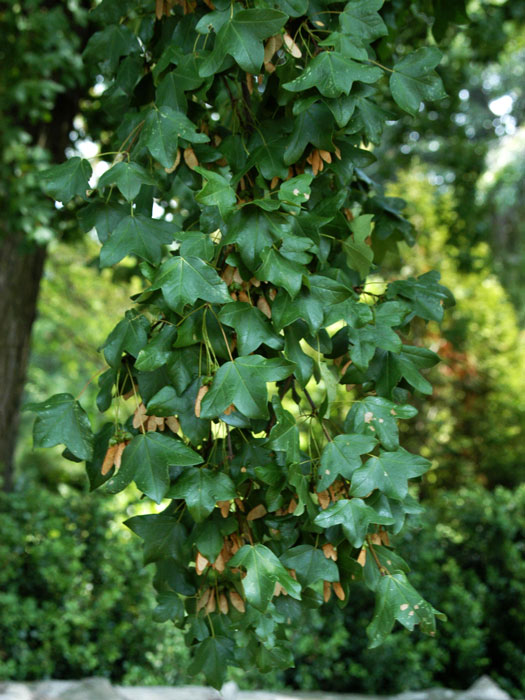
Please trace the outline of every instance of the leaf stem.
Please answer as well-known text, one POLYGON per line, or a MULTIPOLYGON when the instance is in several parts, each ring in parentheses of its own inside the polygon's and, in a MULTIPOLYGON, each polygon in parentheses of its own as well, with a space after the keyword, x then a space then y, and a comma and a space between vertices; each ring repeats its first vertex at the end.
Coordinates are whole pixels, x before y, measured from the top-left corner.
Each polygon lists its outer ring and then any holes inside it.
POLYGON ((80 392, 75 398, 75 400, 78 400, 82 395, 89 385, 90 385, 94 378, 104 371, 106 368, 104 367, 98 370, 93 374, 91 376, 85 384, 80 392))
POLYGON ((233 355, 232 355, 228 340, 222 325, 210 304, 208 304, 207 307, 211 312, 217 321, 218 324, 222 334, 227 350, 230 360, 232 363, 234 360, 233 355))
POLYGON ((385 66, 382 64, 374 60, 370 59, 366 59, 368 62, 373 64, 379 67, 385 71, 392 73, 394 73, 394 70, 385 66))
POLYGON ((381 576, 384 576, 389 573, 387 569, 382 565, 376 553, 370 537, 371 536, 367 535, 366 540, 369 549, 380 572, 381 576))
POLYGON ((332 437, 324 424, 323 419, 319 414, 318 409, 316 405, 308 391, 305 386, 303 390, 304 394, 308 401, 312 409, 313 413, 318 420, 325 435, 328 441, 330 442, 334 441, 332 437))

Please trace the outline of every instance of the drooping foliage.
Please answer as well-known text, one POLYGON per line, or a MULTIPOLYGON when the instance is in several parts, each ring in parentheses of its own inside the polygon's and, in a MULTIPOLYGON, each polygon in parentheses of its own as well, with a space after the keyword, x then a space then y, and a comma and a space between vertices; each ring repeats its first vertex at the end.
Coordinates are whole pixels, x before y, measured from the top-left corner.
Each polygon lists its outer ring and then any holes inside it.
POLYGON ((409 490, 410 481, 428 470, 429 461, 400 447, 397 421, 415 416, 409 396, 433 391, 422 371, 438 362, 437 354, 417 344, 412 322, 440 321, 452 298, 434 271, 376 288, 367 279, 399 241, 412 241, 411 227, 401 214, 405 202, 386 194, 363 170, 375 160, 372 145, 380 142, 385 123, 401 113, 415 114, 423 100, 439 100, 445 93, 436 69, 441 53, 431 44, 400 54, 382 15, 382 0, 257 2, 103 0, 91 14, 101 25, 84 51, 104 89, 101 100, 111 134, 112 165, 94 185, 90 162, 77 156, 43 174, 43 187, 53 198, 79 207, 80 226, 98 232, 101 267, 115 266, 131 256, 137 259, 144 288, 102 347, 109 368, 99 378, 98 408, 113 417, 95 436, 80 403, 66 392, 34 406, 36 446, 65 445, 68 458, 86 462, 91 486, 119 492, 132 482, 164 511, 130 519, 127 525, 145 541, 145 561, 156 563, 155 583, 163 618, 183 628, 194 653, 191 672, 203 671, 212 685, 220 686, 228 665, 285 668, 294 662, 285 629, 307 608, 316 608, 333 595, 345 606, 354 580, 361 580, 376 593, 376 610, 368 628, 372 648, 382 643, 396 622, 434 634, 436 612, 409 583, 401 557, 392 555, 389 538, 419 506, 409 490), (336 403, 337 384, 348 387, 348 405, 336 403))

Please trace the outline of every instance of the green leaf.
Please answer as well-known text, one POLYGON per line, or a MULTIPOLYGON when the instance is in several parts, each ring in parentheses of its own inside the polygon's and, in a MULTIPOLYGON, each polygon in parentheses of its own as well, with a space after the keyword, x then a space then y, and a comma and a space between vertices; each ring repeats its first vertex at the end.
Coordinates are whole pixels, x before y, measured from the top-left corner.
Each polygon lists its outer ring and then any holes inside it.
POLYGON ((301 206, 309 200, 311 192, 310 185, 314 176, 307 174, 302 174, 282 183, 278 192, 278 197, 281 201, 295 205, 301 206))
POLYGON ((281 349, 284 344, 283 338, 277 334, 264 314, 257 308, 246 302, 235 302, 224 305, 219 314, 219 321, 235 329, 237 336, 237 348, 240 355, 249 355, 262 344, 275 349, 281 349))
POLYGON ((213 510, 217 501, 234 499, 237 495, 234 484, 226 474, 202 467, 187 469, 170 488, 167 495, 171 498, 184 499, 192 518, 198 523, 203 522, 213 510))
POLYGON ((164 386, 147 401, 147 410, 150 415, 161 416, 171 416, 176 415, 184 411, 186 407, 186 403, 185 398, 180 396, 173 387, 169 386, 164 386))
MULTIPOLYGON (((261 136, 261 131, 260 129, 254 133, 248 144, 250 155, 245 167, 246 169, 255 166, 265 179, 270 180, 274 177, 282 179, 286 178, 288 174, 288 168, 284 162, 283 155, 288 142, 287 138, 283 132, 284 124, 277 125, 273 123, 266 123, 260 125, 264 130, 264 136, 261 136)), ((268 199, 264 200, 268 203, 275 200, 268 199)), ((262 203, 259 199, 259 207, 262 203)))
POLYGON ((370 640, 369 648, 374 648, 381 645, 391 631, 396 620, 409 630, 413 630, 416 624, 420 624, 423 632, 431 635, 435 635, 435 616, 446 619, 444 615, 434 610, 409 583, 405 574, 400 572, 382 577, 376 592, 376 605, 372 621, 366 630, 370 640))
POLYGON ((206 680, 215 688, 219 690, 222 686, 226 676, 228 661, 233 661, 234 641, 223 636, 217 636, 213 637, 208 637, 192 648, 193 652, 193 658, 188 668, 189 675, 196 675, 201 672, 205 675, 206 680))
POLYGON ((428 349, 415 346, 408 346, 404 345, 401 354, 394 356, 394 362, 397 366, 401 374, 414 388, 423 393, 428 394, 432 394, 432 387, 428 381, 422 377, 418 370, 422 368, 427 368, 433 366, 439 361, 439 357, 434 353, 428 349))
POLYGON ((299 430, 294 416, 288 411, 283 408, 278 397, 274 395, 272 402, 277 421, 270 431, 267 443, 269 447, 276 451, 283 451, 286 455, 287 464, 298 463, 300 459, 299 436, 299 430))
POLYGON ((339 475, 346 479, 351 479, 355 470, 362 466, 360 455, 371 452, 378 441, 373 437, 358 435, 345 434, 336 436, 333 440, 326 445, 321 456, 320 466, 316 488, 318 492, 327 489, 339 475))
POLYGON ((442 56, 440 51, 435 47, 423 47, 410 54, 394 65, 393 73, 390 78, 390 88, 394 99, 402 109, 413 115, 418 112, 421 102, 425 100, 440 100, 446 96, 441 79, 433 70, 439 63, 442 56))
POLYGON ((186 539, 186 530, 176 517, 162 513, 134 516, 123 523, 144 540, 143 545, 144 549, 143 558, 145 564, 173 556, 178 559, 181 555, 182 546, 186 539))
POLYGON ((170 258, 164 262, 156 275, 150 290, 161 289, 166 302, 171 309, 180 312, 185 304, 194 304, 197 299, 214 303, 223 303, 231 301, 226 285, 213 268, 198 258, 193 256, 183 257, 179 255, 170 258))
POLYGON ((168 367, 168 374, 171 382, 179 394, 182 394, 190 384, 199 374, 199 360, 198 353, 195 352, 195 346, 187 348, 177 349, 171 351, 168 367))
POLYGON ((40 173, 40 178, 44 192, 52 197, 56 200, 66 204, 78 194, 86 199, 86 192, 89 188, 89 180, 92 174, 92 168, 88 161, 79 157, 72 157, 64 163, 50 168, 40 173))
POLYGON ((376 96, 376 91, 372 88, 363 88, 362 95, 356 95, 355 103, 358 114, 359 122, 357 122, 358 130, 361 125, 366 136, 372 143, 379 144, 382 133, 386 122, 395 118, 395 114, 380 107, 374 100, 369 98, 376 96))
POLYGON ((175 160, 180 138, 193 143, 203 143, 209 141, 209 137, 205 134, 197 132, 197 128, 186 115, 168 106, 164 105, 150 110, 147 116, 140 137, 140 144, 146 147, 154 158, 165 168, 171 168, 175 160))
POLYGON ((295 363, 296 367, 294 374, 300 386, 305 387, 313 374, 314 368, 314 360, 304 352, 300 342, 304 335, 304 331, 300 330, 301 324, 294 324, 287 327, 284 332, 285 336, 285 354, 286 358, 295 363))
POLYGON ((213 260, 216 252, 216 248, 210 236, 196 231, 186 231, 178 234, 182 239, 179 250, 181 255, 184 257, 192 256, 200 258, 205 261, 210 262, 213 260))
POLYGON ((33 428, 34 447, 50 447, 60 444, 65 445, 68 450, 80 460, 90 460, 93 455, 93 435, 89 419, 81 405, 68 393, 54 395, 42 403, 31 403, 24 406, 24 410, 34 411, 37 415, 33 428))
POLYGON ((344 33, 359 45, 365 46, 380 37, 387 35, 388 31, 386 26, 378 12, 383 5, 384 0, 351 0, 346 5, 344 11, 339 16, 339 21, 344 33))
POLYGON ((331 278, 324 275, 310 275, 308 278, 308 283, 313 296, 325 305, 329 304, 331 305, 346 301, 350 298, 355 297, 355 295, 351 288, 343 281, 331 278))
POLYGON ((375 352, 378 347, 397 353, 399 352, 402 346, 402 342, 400 338, 390 327, 385 324, 374 325, 368 324, 361 328, 348 328, 348 338, 351 344, 350 349, 350 356, 354 364, 360 369, 366 369, 375 352))
POLYGON ((244 207, 230 218, 227 225, 223 242, 225 244, 236 243, 242 260, 250 270, 254 271, 260 261, 260 255, 264 249, 272 245, 273 241, 272 231, 278 229, 280 219, 273 215, 254 207, 244 207))
POLYGON ((335 562, 326 558, 321 549, 317 549, 310 545, 305 544, 294 547, 283 554, 280 558, 281 562, 289 569, 295 570, 299 581, 303 587, 311 586, 319 581, 328 581, 330 582, 339 581, 339 571, 335 562))
POLYGON ((123 218, 108 239, 103 245, 100 254, 100 261, 101 267, 110 267, 129 255, 135 255, 153 264, 158 264, 162 256, 162 246, 174 242, 174 228, 172 224, 138 214, 123 218))
POLYGON ((415 313, 422 318, 441 322, 444 314, 444 308, 448 308, 454 304, 454 299, 450 291, 444 286, 439 284, 440 274, 436 271, 430 271, 418 277, 417 279, 411 278, 404 280, 395 281, 388 286, 387 297, 391 299, 397 296, 407 299, 411 301, 415 313))
POLYGON ((108 239, 110 234, 117 226, 122 219, 129 214, 129 206, 124 204, 108 204, 101 202, 94 202, 82 208, 77 214, 82 230, 87 233, 93 228, 95 228, 100 243, 104 243, 108 239))
POLYGON ((200 553, 204 555, 210 562, 214 562, 222 549, 224 544, 224 536, 231 534, 237 530, 238 526, 238 521, 234 518, 223 519, 216 510, 213 518, 208 518, 194 528, 192 532, 192 536, 195 545, 200 553))
POLYGON ((352 498, 351 500, 343 499, 338 501, 317 515, 314 520, 314 524, 324 528, 331 527, 335 525, 342 525, 345 536, 353 546, 357 548, 361 547, 365 539, 370 524, 379 524, 388 525, 393 524, 394 519, 390 517, 381 515, 359 498, 352 498))
POLYGON ((128 162, 122 161, 114 165, 101 176, 96 187, 100 189, 107 186, 116 185, 126 200, 131 201, 136 198, 142 185, 157 185, 156 180, 141 166, 134 162, 128 162))
POLYGON ((431 463, 422 457, 410 453, 402 448, 398 448, 395 452, 386 452, 382 450, 379 457, 371 457, 364 466, 355 471, 352 477, 351 495, 361 497, 365 496, 377 488, 389 497, 400 500, 404 499, 408 493, 408 479, 419 476, 428 471, 431 463))
POLYGON ((242 69, 247 72, 255 75, 259 73, 263 62, 264 54, 263 40, 277 33, 285 23, 288 16, 279 10, 265 9, 249 9, 236 12, 232 17, 227 9, 228 20, 223 23, 217 34, 212 54, 203 62, 199 72, 202 77, 209 77, 218 71, 226 56, 231 55, 242 69))
POLYGON ((420 374, 419 369, 432 367, 439 361, 439 357, 431 350, 415 346, 403 345, 401 351, 397 354, 390 352, 379 351, 370 365, 369 371, 375 382, 378 395, 390 396, 393 389, 403 377, 409 384, 422 393, 427 394, 432 394, 432 385, 420 374))
POLYGON ((141 349, 146 345, 148 338, 148 332, 150 325, 146 317, 141 314, 137 314, 132 311, 127 311, 123 320, 119 322, 111 332, 101 349, 103 349, 105 358, 110 366, 116 368, 120 367, 122 354, 126 352, 130 354, 134 357, 137 357, 141 349))
POLYGON ((350 268, 356 270, 359 274, 361 279, 365 279, 369 272, 373 261, 373 249, 365 242, 371 233, 371 222, 374 215, 360 215, 349 224, 353 234, 353 239, 348 239, 343 242, 343 248, 346 254, 348 264, 350 268))
POLYGON ((286 258, 279 252, 273 248, 263 249, 261 255, 263 262, 256 272, 257 279, 270 282, 279 287, 284 287, 292 299, 296 297, 301 288, 303 275, 307 275, 307 269, 303 266, 286 258))
POLYGON ((244 545, 229 562, 229 567, 244 567, 247 575, 241 580, 247 601, 259 611, 264 612, 267 608, 273 596, 275 586, 277 582, 284 588, 291 597, 300 600, 301 596, 301 585, 293 579, 273 552, 261 543, 253 545, 244 545))
POLYGON ((368 396, 354 404, 349 412, 344 424, 345 431, 364 434, 372 434, 377 437, 386 450, 395 451, 399 446, 399 440, 398 419, 408 419, 417 415, 417 409, 410 405, 399 405, 382 397, 368 396))
POLYGON ((283 84, 284 89, 294 92, 301 92, 315 86, 324 97, 336 98, 344 94, 349 94, 355 81, 367 83, 374 83, 382 77, 382 71, 378 67, 361 64, 334 51, 323 51, 314 57, 298 78, 292 81, 283 84))
POLYGON ((371 591, 376 591, 385 571, 389 574, 401 572, 407 573, 410 570, 408 564, 393 550, 381 545, 373 544, 374 556, 366 555, 365 565, 363 569, 363 577, 366 585, 371 591))
POLYGON ((278 358, 268 359, 258 355, 250 355, 237 358, 232 362, 227 362, 220 367, 216 374, 211 388, 204 398, 201 405, 201 418, 214 418, 223 413, 226 408, 232 404, 243 414, 251 418, 264 418, 268 416, 266 383, 270 381, 276 381, 284 379, 292 373, 294 368, 294 364, 278 358))
POLYGON ((140 350, 135 363, 135 368, 141 371, 153 371, 166 364, 170 357, 173 343, 177 335, 177 329, 172 326, 165 325, 148 343, 147 345, 140 350))
POLYGON ((271 4, 283 11, 288 15, 294 17, 298 17, 302 15, 306 14, 308 8, 309 0, 271 0, 271 4))
POLYGON ((339 53, 346 57, 360 61, 366 61, 368 58, 368 52, 361 44, 361 40, 353 38, 347 33, 336 32, 329 34, 326 38, 319 42, 319 46, 332 46, 339 53))
POLYGON ((291 324, 300 319, 306 322, 311 333, 314 334, 319 330, 323 322, 324 313, 322 302, 309 292, 303 289, 296 298, 292 301, 288 293, 281 289, 274 301, 272 308, 272 322, 275 328, 279 330, 291 324))
POLYGON ((152 617, 155 622, 165 622, 169 620, 173 620, 176 622, 182 622, 184 619, 185 613, 183 601, 177 593, 168 592, 158 594, 158 604, 154 610, 152 617))
POLYGON ((124 450, 120 469, 108 483, 108 490, 114 494, 122 490, 134 480, 138 488, 155 502, 160 503, 167 491, 169 486, 168 466, 185 466, 198 464, 203 461, 201 457, 178 439, 157 432, 148 432, 134 437, 124 450))
POLYGON ((223 219, 226 219, 231 212, 235 209, 237 199, 235 193, 228 180, 221 175, 213 171, 198 166, 194 168, 194 171, 202 175, 206 181, 203 187, 195 196, 196 201, 208 206, 217 206, 223 219))
POLYGON ((299 114, 294 120, 292 133, 288 139, 286 148, 283 155, 285 165, 289 165, 298 161, 303 153, 307 145, 311 144, 317 148, 328 151, 332 151, 334 147, 332 141, 332 131, 329 127, 331 120, 329 109, 325 105, 319 104, 312 104, 309 108, 299 114))
POLYGON ((111 23, 102 30, 93 34, 89 40, 83 55, 86 60, 98 63, 105 74, 110 74, 114 73, 118 65, 120 57, 139 52, 140 46, 137 38, 125 24, 115 23, 111 23))

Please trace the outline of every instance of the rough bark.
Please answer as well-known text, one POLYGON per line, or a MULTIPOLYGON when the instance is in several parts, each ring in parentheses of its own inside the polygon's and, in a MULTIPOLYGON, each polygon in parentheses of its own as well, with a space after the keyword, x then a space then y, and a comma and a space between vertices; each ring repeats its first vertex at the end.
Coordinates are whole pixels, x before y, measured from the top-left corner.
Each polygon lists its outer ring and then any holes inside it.
POLYGON ((13 484, 14 468, 13 460, 19 419, 20 405, 25 378, 30 346, 31 330, 36 314, 36 305, 46 252, 45 247, 34 247, 28 250, 23 244, 23 238, 15 233, 5 235, 0 238, 0 328, 2 347, 0 354, 0 376, 2 380, 0 395, 0 462, 4 490, 10 490, 13 484))

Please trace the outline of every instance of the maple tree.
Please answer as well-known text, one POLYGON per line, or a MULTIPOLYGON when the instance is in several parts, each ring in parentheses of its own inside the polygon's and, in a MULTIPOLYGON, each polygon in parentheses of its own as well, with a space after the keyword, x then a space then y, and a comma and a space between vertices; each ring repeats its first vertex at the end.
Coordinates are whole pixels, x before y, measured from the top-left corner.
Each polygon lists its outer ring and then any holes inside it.
POLYGON ((434 634, 436 610, 410 585, 402 558, 392 553, 390 538, 419 507, 409 488, 409 480, 426 472, 429 461, 400 447, 397 421, 414 417, 410 393, 430 394, 433 389, 421 372, 439 361, 435 352, 413 343, 412 321, 440 321, 452 297, 435 272, 376 286, 367 279, 401 240, 411 241, 411 225, 402 217, 403 200, 389 197, 366 172, 386 123, 403 110, 414 115, 424 100, 438 100, 446 94, 436 70, 441 54, 433 44, 400 55, 381 15, 383 0, 289 0, 282 2, 103 0, 91 14, 104 27, 91 37, 84 55, 103 79, 102 107, 113 116, 111 166, 93 186, 89 161, 77 155, 43 173, 43 187, 54 199, 78 208, 81 227, 98 232, 101 267, 114 266, 130 256, 136 257, 144 288, 102 347, 109 368, 100 376, 97 406, 111 418, 95 436, 80 402, 68 393, 28 407, 37 413, 34 432, 36 446, 66 445, 66 457, 85 462, 91 486, 119 492, 132 482, 163 511, 131 518, 126 524, 145 541, 145 561, 156 563, 157 618, 183 627, 194 654, 191 670, 220 687, 228 665, 255 665, 263 671, 294 663, 285 628, 306 608, 316 608, 335 594, 343 607, 367 564, 366 584, 376 593, 376 609, 368 629, 371 647, 380 646, 396 622, 434 634), (346 416, 335 396, 338 384, 349 388, 346 416))

